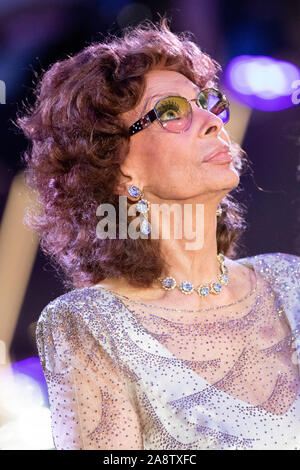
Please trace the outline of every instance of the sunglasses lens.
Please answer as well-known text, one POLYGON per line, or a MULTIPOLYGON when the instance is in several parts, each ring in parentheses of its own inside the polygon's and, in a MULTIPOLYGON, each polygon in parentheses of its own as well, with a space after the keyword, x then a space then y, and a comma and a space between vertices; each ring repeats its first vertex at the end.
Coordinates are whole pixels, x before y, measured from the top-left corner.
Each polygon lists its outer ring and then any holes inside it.
POLYGON ((227 108, 225 109, 218 114, 217 113, 218 117, 220 117, 224 124, 229 121, 230 115, 229 108, 227 108))
POLYGON ((219 91, 215 89, 210 88, 202 91, 199 95, 199 102, 202 108, 207 110, 218 116, 222 121, 224 123, 228 122, 230 116, 229 109, 229 103, 226 97, 219 91))
MULTIPOLYGON (((157 117, 165 129, 171 132, 179 133, 188 130, 192 121, 192 116, 191 105, 184 97, 176 96, 169 96, 158 101, 154 107, 157 117)), ((215 114, 225 123, 229 120, 229 103, 226 97, 219 91, 213 88, 209 88, 202 91, 198 96, 198 100, 201 107, 215 114)))
POLYGON ((188 101, 184 97, 170 96, 172 97, 163 98, 157 102, 154 108, 157 116, 164 128, 171 132, 179 133, 186 130, 190 127, 192 118, 191 107, 188 101))

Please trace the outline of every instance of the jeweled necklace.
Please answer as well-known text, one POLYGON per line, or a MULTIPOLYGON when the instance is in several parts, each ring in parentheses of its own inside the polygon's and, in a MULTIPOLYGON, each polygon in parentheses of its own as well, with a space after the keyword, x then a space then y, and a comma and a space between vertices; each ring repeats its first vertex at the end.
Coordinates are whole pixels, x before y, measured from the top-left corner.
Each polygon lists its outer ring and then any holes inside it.
POLYGON ((210 294, 220 294, 223 285, 228 285, 228 269, 225 265, 225 257, 221 252, 217 256, 217 260, 219 261, 220 265, 221 274, 217 275, 219 281, 212 281, 207 284, 202 284, 196 288, 195 288, 191 282, 187 281, 183 281, 178 285, 174 277, 169 276, 163 278, 161 277, 157 279, 162 283, 162 288, 166 290, 173 290, 176 286, 183 294, 190 294, 194 292, 198 293, 199 296, 204 297, 210 294))

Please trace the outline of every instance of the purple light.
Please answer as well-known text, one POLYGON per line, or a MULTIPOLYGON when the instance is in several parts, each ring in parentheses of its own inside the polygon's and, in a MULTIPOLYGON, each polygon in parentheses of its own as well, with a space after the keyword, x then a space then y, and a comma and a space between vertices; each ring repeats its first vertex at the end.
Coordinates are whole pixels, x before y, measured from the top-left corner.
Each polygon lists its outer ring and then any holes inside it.
POLYGON ((39 385, 43 393, 46 402, 48 405, 48 398, 47 385, 39 359, 38 357, 32 357, 10 364, 14 374, 23 374, 29 376, 36 381, 39 385))
POLYGON ((234 58, 227 66, 224 76, 224 83, 238 101, 254 109, 266 111, 275 111, 288 108, 299 104, 300 86, 299 82, 300 78, 300 72, 299 68, 289 62, 277 60, 266 56, 253 56, 245 55, 234 58))

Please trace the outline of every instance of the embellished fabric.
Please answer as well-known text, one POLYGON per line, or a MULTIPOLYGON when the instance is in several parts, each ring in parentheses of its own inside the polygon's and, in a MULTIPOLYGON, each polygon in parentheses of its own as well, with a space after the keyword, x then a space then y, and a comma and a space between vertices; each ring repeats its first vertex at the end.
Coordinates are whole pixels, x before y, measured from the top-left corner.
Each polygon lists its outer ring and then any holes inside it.
POLYGON ((196 312, 162 310, 141 302, 127 301, 100 286, 72 290, 50 302, 43 310, 37 324, 37 346, 48 388, 51 411, 53 439, 56 449, 161 449, 222 450, 281 449, 300 450, 300 257, 282 253, 270 253, 235 260, 253 269, 256 276, 256 286, 245 298, 226 307, 207 309, 196 312))

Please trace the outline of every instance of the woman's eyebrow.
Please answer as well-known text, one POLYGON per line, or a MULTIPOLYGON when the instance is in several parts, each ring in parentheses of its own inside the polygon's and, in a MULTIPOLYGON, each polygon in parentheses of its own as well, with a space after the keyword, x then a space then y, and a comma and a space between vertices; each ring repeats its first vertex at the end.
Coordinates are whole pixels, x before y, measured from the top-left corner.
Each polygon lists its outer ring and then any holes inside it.
MULTIPOLYGON (((155 94, 147 98, 147 99, 141 111, 142 115, 145 114, 148 107, 153 98, 159 97, 174 96, 184 96, 180 93, 176 92, 163 92, 161 93, 155 94)), ((195 92, 199 93, 200 91, 200 89, 196 90, 195 88, 195 92)))
POLYGON ((142 110, 142 114, 144 114, 145 113, 153 98, 160 97, 164 97, 170 95, 174 95, 179 96, 179 94, 177 93, 167 92, 163 92, 161 93, 155 94, 147 98, 147 99, 144 105, 142 110))

